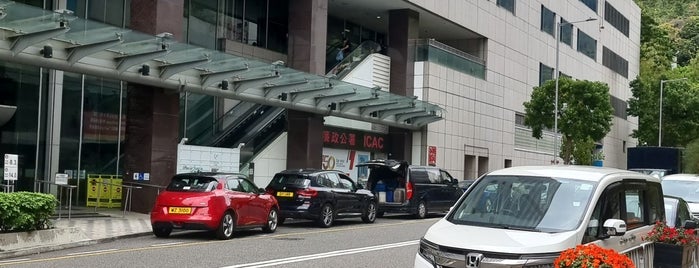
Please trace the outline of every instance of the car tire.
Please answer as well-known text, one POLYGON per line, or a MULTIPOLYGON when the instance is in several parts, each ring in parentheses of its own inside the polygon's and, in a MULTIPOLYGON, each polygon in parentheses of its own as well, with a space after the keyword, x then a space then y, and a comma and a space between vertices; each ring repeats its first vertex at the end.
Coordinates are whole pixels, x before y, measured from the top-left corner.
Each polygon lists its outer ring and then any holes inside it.
POLYGON ((368 203, 364 212, 361 218, 364 223, 371 223, 375 222, 377 214, 377 207, 376 202, 373 202, 373 201, 368 203))
POLYGON ((216 235, 218 239, 224 240, 231 239, 233 235, 233 231, 235 227, 235 218, 233 214, 229 211, 226 211, 222 217, 218 227, 216 231, 216 235))
POLYGON ((428 214, 427 207, 425 201, 420 201, 417 206, 417 210, 415 214, 414 213, 414 217, 420 219, 424 219, 427 215, 428 214))
POLYGON ((266 225, 262 228, 263 231, 267 233, 271 233, 275 232, 279 223, 278 211, 274 208, 272 208, 269 213, 267 219, 266 225))
POLYGON ((318 217, 317 222, 320 227, 327 228, 331 226, 333 224, 335 216, 335 212, 331 204, 327 203, 321 207, 319 218, 318 217))
POLYGON ((171 227, 164 225, 153 225, 152 227, 152 231, 155 236, 161 238, 168 238, 172 231, 172 227, 171 227))

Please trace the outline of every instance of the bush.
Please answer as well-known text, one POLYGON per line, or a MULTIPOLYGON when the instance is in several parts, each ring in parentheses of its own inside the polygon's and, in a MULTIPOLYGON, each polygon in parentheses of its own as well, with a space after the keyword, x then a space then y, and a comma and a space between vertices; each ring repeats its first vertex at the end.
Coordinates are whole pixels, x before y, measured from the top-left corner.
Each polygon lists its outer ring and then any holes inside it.
POLYGON ((49 218, 54 212, 57 204, 57 200, 55 196, 49 194, 26 192, 17 192, 13 193, 0 193, 0 232, 21 231, 27 231, 51 228, 51 224, 49 218))

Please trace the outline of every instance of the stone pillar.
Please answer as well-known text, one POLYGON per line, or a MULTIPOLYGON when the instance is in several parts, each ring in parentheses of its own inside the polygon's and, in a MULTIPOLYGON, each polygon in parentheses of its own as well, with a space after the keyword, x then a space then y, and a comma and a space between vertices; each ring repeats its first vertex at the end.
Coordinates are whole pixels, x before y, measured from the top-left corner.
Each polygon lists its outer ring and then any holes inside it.
MULTIPOLYGON (((288 64, 291 68, 319 75, 324 75, 325 65, 327 26, 328 0, 295 0, 289 2, 289 43, 288 64)), ((288 137, 287 142, 287 168, 321 168, 323 141, 322 143, 323 116, 306 112, 287 110, 288 137)))
MULTIPOLYGON (((124 160, 125 182, 133 181, 133 174, 137 172, 150 173, 150 180, 144 183, 165 186, 176 171, 176 162, 179 122, 179 93, 175 91, 132 83, 128 83, 126 139, 124 151, 124 160)), ((140 31, 154 35, 165 32, 173 33, 175 40, 183 40, 182 33, 184 0, 131 0, 131 28, 140 31)), ((150 186, 132 191, 132 211, 147 213, 151 210, 158 191, 150 186)))
MULTIPOLYGON (((391 59, 390 86, 390 92, 395 94, 407 96, 413 96, 414 78, 414 60, 410 43, 414 39, 419 38, 419 13, 408 9, 402 9, 398 10, 389 10, 388 55, 391 59)), ((412 157, 412 138, 411 131, 399 128, 389 127, 389 136, 390 140, 388 151, 390 154, 389 158, 410 161, 412 157)))

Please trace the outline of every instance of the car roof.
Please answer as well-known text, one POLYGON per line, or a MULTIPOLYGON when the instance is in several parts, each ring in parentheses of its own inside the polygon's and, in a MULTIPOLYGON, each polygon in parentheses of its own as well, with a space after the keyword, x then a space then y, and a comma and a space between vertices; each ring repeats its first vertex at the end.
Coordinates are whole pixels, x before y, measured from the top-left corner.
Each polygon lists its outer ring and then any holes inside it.
POLYGON ((631 171, 613 168, 590 166, 556 165, 549 166, 521 166, 502 169, 491 172, 487 175, 499 175, 504 176, 508 175, 531 176, 557 177, 591 181, 599 181, 610 175, 623 175, 630 178, 644 179, 650 181, 661 182, 658 178, 640 173, 631 171))
POLYGON ((284 170, 278 173, 279 174, 296 174, 313 175, 324 172, 328 172, 343 173, 344 175, 344 172, 339 170, 326 170, 310 168, 304 168, 306 169, 301 168, 303 169, 290 169, 284 170))
POLYGON ((699 181, 699 175, 695 174, 670 174, 672 175, 667 175, 662 178, 663 181, 667 180, 686 181, 699 181))

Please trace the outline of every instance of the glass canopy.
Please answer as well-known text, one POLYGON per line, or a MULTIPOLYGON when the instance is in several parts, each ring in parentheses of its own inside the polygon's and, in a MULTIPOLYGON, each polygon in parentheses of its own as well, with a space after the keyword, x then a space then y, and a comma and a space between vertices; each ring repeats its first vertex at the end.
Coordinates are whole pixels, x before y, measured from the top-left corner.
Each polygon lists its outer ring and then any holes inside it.
POLYGON ((359 120, 410 129, 418 129, 427 124, 442 119, 444 110, 438 106, 412 97, 393 94, 376 88, 369 88, 318 75, 306 73, 286 67, 283 62, 268 63, 241 57, 174 41, 169 33, 152 35, 78 18, 68 11, 58 12, 49 11, 7 0, 0 0, 0 60, 8 61, 74 72, 177 90, 209 95, 321 114, 359 120))

